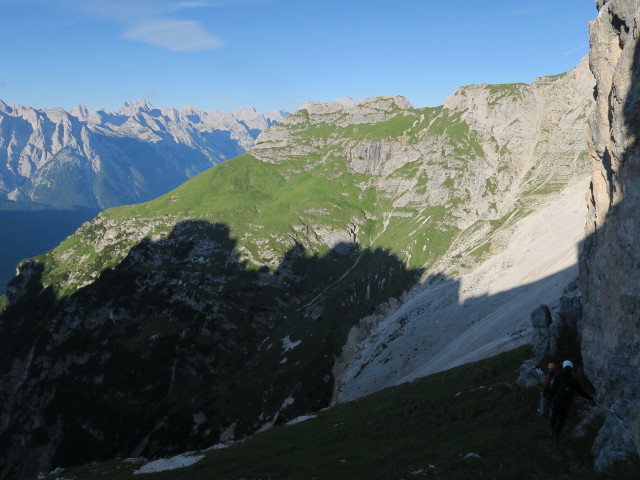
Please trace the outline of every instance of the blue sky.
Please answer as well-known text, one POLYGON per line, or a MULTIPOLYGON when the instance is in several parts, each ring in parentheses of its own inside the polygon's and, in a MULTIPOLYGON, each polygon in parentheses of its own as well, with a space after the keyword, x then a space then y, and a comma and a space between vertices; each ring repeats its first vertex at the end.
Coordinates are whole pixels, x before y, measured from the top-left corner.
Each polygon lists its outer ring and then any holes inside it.
POLYGON ((60 106, 68 110, 80 103, 96 108, 116 109, 122 102, 145 98, 155 105, 178 107, 185 104, 228 112, 239 106, 254 106, 260 111, 272 109, 293 110, 305 101, 330 101, 343 96, 359 98, 381 95, 404 95, 417 107, 438 105, 459 86, 474 83, 530 82, 537 76, 557 74, 574 67, 588 51, 587 23, 597 15, 595 0, 367 0, 0 0, 0 98, 6 102, 48 108, 60 106))

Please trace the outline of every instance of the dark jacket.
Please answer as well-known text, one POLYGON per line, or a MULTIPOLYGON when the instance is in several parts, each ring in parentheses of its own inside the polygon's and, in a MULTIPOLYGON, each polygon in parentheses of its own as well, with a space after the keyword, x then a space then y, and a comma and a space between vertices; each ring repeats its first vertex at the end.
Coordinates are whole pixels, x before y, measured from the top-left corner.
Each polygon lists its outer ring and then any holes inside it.
POLYGON ((549 371, 545 376, 542 383, 543 387, 543 397, 550 398, 550 392, 553 381, 556 377, 561 374, 555 369, 549 371))
POLYGON ((581 386, 570 370, 565 369, 560 375, 552 379, 551 385, 549 389, 549 400, 555 405, 561 406, 566 408, 570 407, 573 401, 573 393, 576 392, 585 398, 591 400, 592 398, 581 386))

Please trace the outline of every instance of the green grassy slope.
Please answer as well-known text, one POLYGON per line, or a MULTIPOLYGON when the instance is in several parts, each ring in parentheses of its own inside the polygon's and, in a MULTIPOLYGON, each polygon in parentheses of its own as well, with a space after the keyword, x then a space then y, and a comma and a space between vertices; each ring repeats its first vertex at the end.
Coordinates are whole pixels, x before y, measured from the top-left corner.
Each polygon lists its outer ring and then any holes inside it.
MULTIPOLYGON (((548 179, 548 168, 538 162, 518 166, 510 153, 512 138, 499 143, 490 131, 476 131, 463 118, 465 110, 451 110, 445 107, 405 108, 387 105, 381 120, 362 123, 359 110, 371 112, 373 102, 365 108, 324 114, 300 110, 262 135, 254 150, 203 173, 152 202, 108 210, 101 215, 102 221, 83 228, 57 248, 35 260, 45 263, 44 284, 53 286, 59 297, 71 294, 106 269, 115 267, 143 237, 166 237, 176 223, 189 219, 228 225, 232 237, 237 239, 239 256, 250 268, 275 270, 293 242, 304 246, 309 255, 325 254, 330 247, 325 239, 333 233, 355 229, 360 247, 385 248, 405 262, 409 268, 429 268, 446 254, 466 256, 466 265, 481 260, 491 249, 491 236, 516 209, 525 216, 538 199, 562 189, 571 176, 548 179), (97 247, 101 239, 108 239, 109 245, 97 247), (460 240, 454 253, 451 248, 455 239, 460 240), (477 237, 465 243, 471 232, 477 237)), ((518 84, 489 86, 492 110, 506 102, 514 108, 530 87, 518 84)), ((540 156, 561 157, 571 165, 575 148, 559 148, 558 153, 540 156)), ((543 138, 555 127, 545 126, 543 138)), ((460 268, 450 261, 450 273, 460 268)), ((566 170, 571 173, 576 169, 567 165, 566 170)), ((513 135, 524 135, 517 128, 513 135)))
MULTIPOLYGON (((273 271, 291 246, 292 239, 305 247, 309 254, 324 254, 330 249, 322 239, 322 231, 343 231, 355 223, 358 228, 357 242, 363 247, 384 248, 406 261, 409 268, 428 267, 444 255, 459 231, 452 209, 468 200, 468 193, 455 186, 474 171, 469 165, 484 155, 474 133, 460 118, 460 114, 448 112, 439 107, 399 111, 398 115, 384 122, 343 127, 320 123, 306 123, 289 126, 292 145, 313 145, 305 155, 287 155, 286 162, 275 164, 260 161, 248 154, 230 160, 197 176, 176 189, 153 201, 142 204, 115 208, 102 213, 102 221, 86 226, 55 249, 36 259, 45 265, 44 284, 53 286, 59 296, 68 295, 106 269, 116 266, 140 239, 130 233, 147 228, 146 237, 167 236, 174 225, 183 220, 199 220, 228 225, 232 236, 237 239, 240 256, 256 269, 266 265, 273 271), (377 141, 383 139, 393 145, 405 145, 417 142, 433 142, 447 146, 445 151, 399 165, 381 181, 378 174, 362 173, 350 167, 349 150, 363 141, 377 141), (446 189, 435 204, 430 199, 430 174, 443 170, 450 173, 442 184, 446 189), (106 237, 111 238, 106 248, 96 248, 95 243, 106 237), (394 190, 393 183, 404 186, 394 190)), ((292 115, 305 117, 303 111, 292 115)))
MULTIPOLYGON (((612 478, 610 473, 597 475, 591 468, 584 447, 588 442, 565 439, 558 445, 546 438, 547 422, 536 415, 534 409, 539 391, 535 388, 526 390, 514 385, 520 362, 530 354, 525 347, 490 359, 460 367, 377 393, 318 413, 316 418, 290 426, 278 426, 226 449, 203 452, 204 458, 192 466, 158 473, 132 476, 132 472, 142 464, 114 461, 69 469, 47 477, 80 480, 107 478, 114 480, 133 478, 158 480, 253 479, 371 479, 495 479, 612 478), (478 454, 480 458, 463 458, 470 453, 478 454)), ((567 429, 576 424, 582 414, 582 403, 578 401, 569 416, 567 429)), ((625 468, 616 471, 616 478, 631 479, 634 472, 625 468)))
POLYGON ((377 190, 374 185, 362 187, 370 179, 367 175, 349 172, 342 157, 333 157, 290 178, 286 175, 296 166, 294 161, 287 168, 257 161, 249 153, 208 170, 173 191, 151 202, 112 209, 101 214, 103 222, 86 226, 55 249, 36 259, 45 265, 44 285, 53 285, 61 296, 74 292, 79 284, 90 280, 97 273, 117 265, 138 240, 129 232, 155 222, 147 236, 167 236, 174 224, 183 219, 198 220, 228 225, 231 236, 237 239, 239 252, 250 268, 257 269, 266 265, 273 271, 291 246, 291 236, 308 250, 308 254, 326 254, 330 248, 317 240, 318 229, 341 231, 352 222, 359 223, 358 242, 363 247, 386 248, 403 259, 411 258, 408 267, 413 268, 432 263, 444 253, 458 229, 448 223, 444 206, 424 208, 419 218, 430 220, 425 224, 417 223, 415 208, 406 208, 406 216, 391 217, 387 225, 383 224, 384 212, 392 211, 393 199, 377 190), (111 224, 120 225, 113 241, 103 249, 96 249, 93 244, 106 236, 111 224), (339 176, 333 177, 330 172, 340 172, 339 176), (74 283, 66 283, 71 275, 74 283))

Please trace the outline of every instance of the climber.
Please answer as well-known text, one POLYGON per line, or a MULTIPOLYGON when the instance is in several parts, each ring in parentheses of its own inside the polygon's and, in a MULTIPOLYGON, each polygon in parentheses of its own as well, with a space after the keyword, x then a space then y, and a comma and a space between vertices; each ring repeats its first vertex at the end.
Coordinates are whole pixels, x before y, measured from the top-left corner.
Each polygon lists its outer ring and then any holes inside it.
POLYGON ((573 394, 574 390, 582 396, 590 401, 594 401, 593 397, 584 390, 572 373, 573 363, 566 359, 562 364, 563 370, 558 376, 554 377, 549 388, 549 393, 548 400, 551 406, 550 435, 558 442, 560 434, 563 427, 565 420, 573 401, 573 394))
POLYGON ((539 409, 538 412, 540 416, 547 417, 549 416, 549 395, 552 382, 554 378, 561 374, 557 367, 555 363, 548 363, 548 369, 547 373, 544 377, 542 382, 543 390, 540 397, 539 409))

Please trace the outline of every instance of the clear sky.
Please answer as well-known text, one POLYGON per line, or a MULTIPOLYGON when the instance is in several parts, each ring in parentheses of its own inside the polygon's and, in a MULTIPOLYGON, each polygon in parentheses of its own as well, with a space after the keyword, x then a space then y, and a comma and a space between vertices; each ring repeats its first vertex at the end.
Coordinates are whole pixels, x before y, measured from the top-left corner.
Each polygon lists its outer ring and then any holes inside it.
POLYGON ((331 101, 347 95, 357 99, 381 95, 404 95, 417 107, 438 105, 459 86, 474 83, 530 82, 537 76, 557 74, 573 68, 588 51, 587 23, 597 15, 594 0, 184 0, 0 0, 0 97, 4 102, 46 108, 60 106, 68 110, 79 104, 113 110, 126 101, 145 98, 154 105, 178 107, 185 104, 228 112, 239 106, 254 106, 259 111, 282 109, 293 111, 305 101, 331 101))

